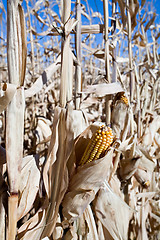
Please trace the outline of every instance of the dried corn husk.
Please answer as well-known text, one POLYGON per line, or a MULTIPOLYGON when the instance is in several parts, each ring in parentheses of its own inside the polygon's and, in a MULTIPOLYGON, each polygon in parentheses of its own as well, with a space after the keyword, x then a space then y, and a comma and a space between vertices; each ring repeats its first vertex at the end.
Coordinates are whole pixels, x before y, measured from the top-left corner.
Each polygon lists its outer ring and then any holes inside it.
MULTIPOLYGON (((113 149, 110 149, 106 155, 105 157, 99 159, 86 164, 81 167, 78 167, 76 172, 72 176, 69 186, 67 194, 66 194, 62 204, 63 208, 63 214, 67 219, 70 222, 74 221, 82 215, 84 211, 90 203, 95 197, 95 196, 99 189, 102 185, 104 180, 109 177, 110 169, 110 168, 112 164, 113 153, 113 149)), ((84 131, 79 137, 77 140, 75 147, 75 152, 76 153, 71 156, 76 160, 73 161, 78 163, 80 161, 81 157, 80 150, 82 154, 82 146, 85 147, 88 141, 86 138, 90 135, 93 130, 93 132, 98 128, 94 125, 92 125, 84 131), (75 159, 76 155, 78 157, 75 159)))
POLYGON ((113 106, 112 114, 111 116, 112 128, 117 138, 120 138, 120 140, 124 141, 127 136, 127 134, 129 129, 130 123, 130 115, 129 106, 128 106, 123 102, 119 100, 118 101, 117 100, 113 106))
POLYGON ((98 196, 94 204, 95 204, 95 213, 97 217, 101 223, 104 229, 107 229, 108 233, 107 235, 112 237, 111 239, 109 236, 109 239, 119 240, 123 240, 128 239, 128 232, 129 222, 133 212, 125 202, 114 194, 114 193, 105 188, 101 188, 99 192, 98 191, 98 196))

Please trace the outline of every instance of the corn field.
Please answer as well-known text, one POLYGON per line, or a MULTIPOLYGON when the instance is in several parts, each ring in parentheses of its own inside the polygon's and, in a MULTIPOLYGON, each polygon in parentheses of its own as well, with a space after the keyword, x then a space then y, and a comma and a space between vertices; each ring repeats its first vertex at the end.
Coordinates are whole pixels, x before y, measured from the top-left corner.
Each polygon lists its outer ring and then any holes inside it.
POLYGON ((157 22, 157 16, 153 5, 144 0, 115 0, 91 1, 96 3, 97 12, 93 10, 89 0, 44 0, 0 0, 0 81, 1 85, 0 94, 0 240, 132 240, 160 240, 160 80, 160 26, 157 22))

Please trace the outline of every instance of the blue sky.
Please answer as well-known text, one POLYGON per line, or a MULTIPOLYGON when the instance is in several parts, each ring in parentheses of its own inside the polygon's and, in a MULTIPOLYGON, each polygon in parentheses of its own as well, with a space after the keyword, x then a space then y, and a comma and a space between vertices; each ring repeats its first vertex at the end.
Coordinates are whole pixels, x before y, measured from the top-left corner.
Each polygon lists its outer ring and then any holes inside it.
MULTIPOLYGON (((98 11, 103 14, 103 1, 101 0, 88 0, 88 3, 93 10, 95 11, 99 10, 98 11)), ((157 18, 157 22, 158 20, 160 21, 160 2, 159 0, 146 0, 147 5, 149 2, 149 4, 153 3, 153 7, 155 10, 157 14, 158 15, 159 15, 157 18)), ((5 7, 6 10, 7 8, 7 0, 0 0, 1 1, 2 1, 5 7)), ((85 1, 83 0, 80 1, 83 3, 85 3, 85 1)))
MULTIPOLYGON (((157 14, 156 21, 159 25, 160 23, 160 0, 146 0, 146 4, 149 4, 149 9, 150 11, 150 6, 153 5, 153 11, 154 9, 157 14)), ((93 10, 93 11, 97 12, 98 10, 102 15, 103 13, 103 1, 101 0, 88 0, 89 7, 90 6, 93 10)), ((0 1, 2 1, 2 2, 4 6, 6 10, 7 8, 7 0, 1 0, 0 1)), ((82 4, 85 4, 86 6, 85 2, 87 1, 81 0, 82 4)), ((24 0, 22 1, 26 2, 24 0)), ((111 6, 110 9, 111 11, 111 6)), ((111 12, 110 13, 111 15, 111 12)))
MULTIPOLYGON (((151 8, 157 13, 156 20, 156 22, 159 26, 160 24, 160 0, 146 0, 147 7, 148 11, 148 13, 150 12, 151 8)), ((89 3, 90 8, 92 8, 94 12, 95 12, 99 11, 103 16, 103 1, 101 0, 88 0, 88 5, 89 3)), ((92 21, 93 24, 100 23, 101 23, 99 18, 94 18, 92 21)), ((82 19, 82 24, 89 24, 89 22, 84 16, 82 19)), ((0 0, 1 3, 2 1, 6 10, 7 8, 7 0, 0 0)), ((87 10, 87 7, 86 0, 81 0, 81 3, 85 5, 87 10)), ((109 5, 109 14, 111 18, 111 5, 109 5)), ((58 8, 55 5, 54 10, 55 11, 57 11, 58 8)), ((100 42, 102 38, 99 39, 98 35, 96 38, 100 40, 100 42)), ((4 31, 5 33, 6 29, 3 25, 4 31)), ((23 0, 24 4, 25 6, 25 0, 23 0)), ((160 44, 160 39, 158 41, 160 44)), ((57 1, 53 1, 53 3, 55 2, 57 1)), ((73 6, 74 8, 74 4, 72 4, 73 6)), ((141 0, 138 1, 141 2, 141 0)), ((42 17, 43 19, 43 16, 42 17)), ((160 28, 159 29, 160 31, 160 28)))

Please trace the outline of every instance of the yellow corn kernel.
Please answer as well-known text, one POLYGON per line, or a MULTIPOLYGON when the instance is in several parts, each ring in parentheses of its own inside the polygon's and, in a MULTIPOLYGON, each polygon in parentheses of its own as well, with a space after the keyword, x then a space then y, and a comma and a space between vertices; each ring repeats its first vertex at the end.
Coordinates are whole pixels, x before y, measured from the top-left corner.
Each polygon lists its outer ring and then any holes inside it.
POLYGON ((129 106, 128 101, 127 97, 123 94, 120 98, 120 100, 124 102, 128 107, 128 104, 129 106))
POLYGON ((143 181, 143 185, 146 189, 147 188, 150 186, 150 181, 148 180, 144 182, 143 181))
POLYGON ((86 148, 84 153, 79 164, 79 165, 83 165, 86 163, 88 163, 94 160, 96 160, 105 155, 105 152, 112 143, 113 141, 113 136, 112 129, 109 127, 105 127, 104 125, 100 127, 92 137, 87 147, 86 148))

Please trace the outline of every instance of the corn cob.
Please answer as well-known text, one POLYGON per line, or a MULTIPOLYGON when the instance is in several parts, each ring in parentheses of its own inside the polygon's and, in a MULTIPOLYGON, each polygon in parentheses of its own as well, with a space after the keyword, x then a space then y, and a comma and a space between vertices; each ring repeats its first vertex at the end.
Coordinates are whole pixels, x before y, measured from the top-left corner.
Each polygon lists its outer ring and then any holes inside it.
POLYGON ((150 181, 148 180, 146 181, 144 181, 142 185, 143 185, 144 188, 148 188, 150 185, 150 181))
POLYGON ((110 127, 106 127, 103 125, 95 132, 90 140, 89 144, 87 146, 79 164, 79 165, 83 165, 86 163, 88 163, 94 160, 96 160, 105 155, 105 153, 108 147, 112 144, 113 140, 113 137, 112 130, 110 127))
POLYGON ((112 108, 118 100, 122 101, 124 103, 128 106, 129 104, 128 100, 124 92, 119 92, 121 93, 117 93, 114 99, 112 105, 113 105, 112 108))
POLYGON ((127 97, 123 94, 120 98, 120 100, 124 102, 128 107, 128 104, 129 106, 128 101, 127 97))

